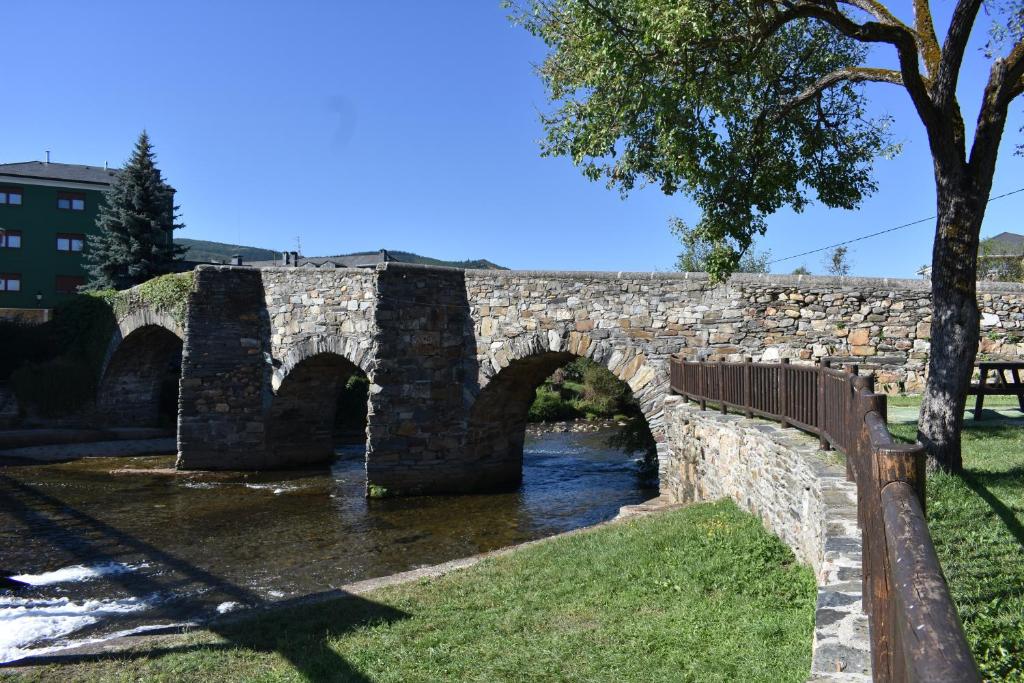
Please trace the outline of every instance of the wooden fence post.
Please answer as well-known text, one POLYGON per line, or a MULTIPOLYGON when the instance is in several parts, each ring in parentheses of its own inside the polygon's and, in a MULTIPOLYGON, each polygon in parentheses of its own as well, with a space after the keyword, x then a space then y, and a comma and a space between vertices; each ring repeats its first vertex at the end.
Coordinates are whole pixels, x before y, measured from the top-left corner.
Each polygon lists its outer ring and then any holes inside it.
POLYGON ((788 357, 781 359, 781 366, 779 372, 779 381, 778 408, 780 416, 780 421, 783 427, 789 427, 789 422, 787 419, 788 385, 787 378, 787 371, 790 360, 788 357))
POLYGON ((884 522, 882 508, 882 490, 890 483, 900 481, 908 483, 917 494, 919 501, 923 501, 924 471, 923 448, 917 445, 876 448, 871 445, 873 441, 877 443, 881 432, 887 430, 885 421, 886 397, 870 392, 872 384, 868 378, 858 377, 854 380, 858 408, 855 413, 861 418, 861 434, 858 440, 862 449, 862 471, 867 474, 864 499, 866 522, 863 535, 866 544, 870 537, 870 547, 865 548, 867 589, 865 595, 870 595, 872 655, 875 681, 900 680, 901 663, 897 661, 895 640, 897 636, 896 601, 893 592, 892 574, 884 531, 884 522), (877 432, 872 439, 872 430, 877 432))
POLYGON ((830 361, 826 359, 820 359, 817 376, 817 416, 816 425, 818 429, 819 437, 819 445, 822 450, 831 450, 831 444, 826 434, 826 427, 827 423, 826 414, 827 407, 826 398, 826 391, 827 371, 830 366, 830 361))
POLYGON ((748 419, 753 417, 752 404, 753 406, 752 393, 752 356, 746 356, 744 360, 743 373, 743 404, 745 408, 745 415, 748 419))
POLYGON ((728 413, 728 410, 725 397, 725 389, 726 383, 725 372, 726 366, 724 362, 725 359, 720 357, 718 361, 717 371, 718 375, 718 394, 720 407, 720 411, 723 415, 728 413))
POLYGON ((706 398, 708 391, 708 383, 707 378, 708 372, 707 363, 698 361, 696 368, 698 389, 700 397, 699 404, 700 410, 702 411, 706 410, 706 398))

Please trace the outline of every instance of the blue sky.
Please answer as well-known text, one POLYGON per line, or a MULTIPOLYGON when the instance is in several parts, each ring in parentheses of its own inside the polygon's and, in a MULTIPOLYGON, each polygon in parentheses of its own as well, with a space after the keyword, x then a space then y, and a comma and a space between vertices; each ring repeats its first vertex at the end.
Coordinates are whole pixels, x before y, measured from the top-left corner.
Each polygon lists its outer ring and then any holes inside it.
MULTIPOLYGON (((667 228, 673 214, 694 222, 699 216, 684 196, 666 197, 652 187, 627 197, 583 178, 568 160, 540 158, 538 113, 548 107, 532 66, 543 58, 543 45, 509 22, 498 0, 406 1, 383 3, 325 2, 31 2, 5 7, 6 53, 17 58, 4 71, 6 106, 0 109, 0 162, 40 159, 48 148, 57 162, 119 165, 126 158, 140 129, 150 130, 162 169, 177 190, 186 227, 179 236, 291 250, 300 235, 305 255, 324 255, 387 247, 444 258, 485 258, 515 268, 594 270, 671 270, 680 247, 667 228)), ((881 190, 854 213, 815 207, 798 216, 786 211, 773 216, 761 245, 781 257, 934 214, 934 193, 930 158, 921 126, 900 88, 872 85, 873 109, 896 117, 895 137, 905 144, 901 156, 876 165, 881 190)), ((933 226, 928 223, 854 246, 854 272, 864 275, 909 276, 930 257, 933 226)), ((1001 155, 993 195, 1024 186, 1024 160, 1012 155, 1022 121, 1018 102, 1001 155)), ((1024 205, 1023 194, 991 204, 983 234, 1024 230, 1018 218, 1024 205)), ((972 48, 961 90, 966 118, 973 121, 987 65, 972 48)), ((821 255, 778 264, 774 269, 785 273, 804 262, 813 272, 822 270, 821 255)))

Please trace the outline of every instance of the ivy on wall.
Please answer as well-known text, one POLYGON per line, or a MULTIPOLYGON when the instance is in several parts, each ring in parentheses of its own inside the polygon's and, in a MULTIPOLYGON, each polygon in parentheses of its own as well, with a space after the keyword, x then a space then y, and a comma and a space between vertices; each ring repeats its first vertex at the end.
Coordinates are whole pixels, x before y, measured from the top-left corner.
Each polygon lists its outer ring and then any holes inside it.
POLYGON ((169 315, 180 325, 184 326, 188 297, 194 286, 194 276, 192 272, 162 275, 127 290, 102 290, 85 294, 104 300, 110 308, 116 320, 120 320, 136 310, 146 308, 169 315))

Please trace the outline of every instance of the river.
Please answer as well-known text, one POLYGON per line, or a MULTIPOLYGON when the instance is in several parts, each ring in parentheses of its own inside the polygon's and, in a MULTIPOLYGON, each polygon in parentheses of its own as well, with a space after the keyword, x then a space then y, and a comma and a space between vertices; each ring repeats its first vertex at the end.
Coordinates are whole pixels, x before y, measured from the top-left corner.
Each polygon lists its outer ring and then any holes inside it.
POLYGON ((87 458, 59 464, 0 465, 0 571, 30 586, 0 592, 0 663, 126 634, 177 625, 200 623, 214 615, 260 604, 332 590, 351 582, 435 564, 597 523, 613 517, 621 506, 639 503, 658 494, 640 479, 635 461, 605 444, 609 432, 544 433, 527 437, 522 488, 507 494, 415 497, 373 500, 366 499, 362 447, 342 449, 330 468, 288 472, 159 474, 173 464, 173 456, 126 458, 87 458))

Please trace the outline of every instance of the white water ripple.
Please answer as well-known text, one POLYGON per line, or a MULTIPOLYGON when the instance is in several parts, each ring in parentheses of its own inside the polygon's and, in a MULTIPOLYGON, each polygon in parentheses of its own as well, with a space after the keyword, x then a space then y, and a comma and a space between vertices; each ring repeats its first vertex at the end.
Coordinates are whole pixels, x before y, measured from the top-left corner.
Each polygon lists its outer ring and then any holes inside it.
POLYGON ((83 565, 76 565, 62 568, 54 571, 37 574, 23 574, 9 577, 22 583, 37 586, 42 586, 62 583, 88 581, 99 577, 130 572, 146 565, 131 565, 124 563, 109 562, 101 564, 87 566, 83 565))
POLYGON ((32 644, 62 637, 107 618, 148 609, 153 605, 151 601, 136 597, 108 600, 87 600, 75 603, 68 598, 24 598, 0 597, 0 663, 9 662, 46 651, 68 647, 66 643, 58 648, 28 648, 32 644))

